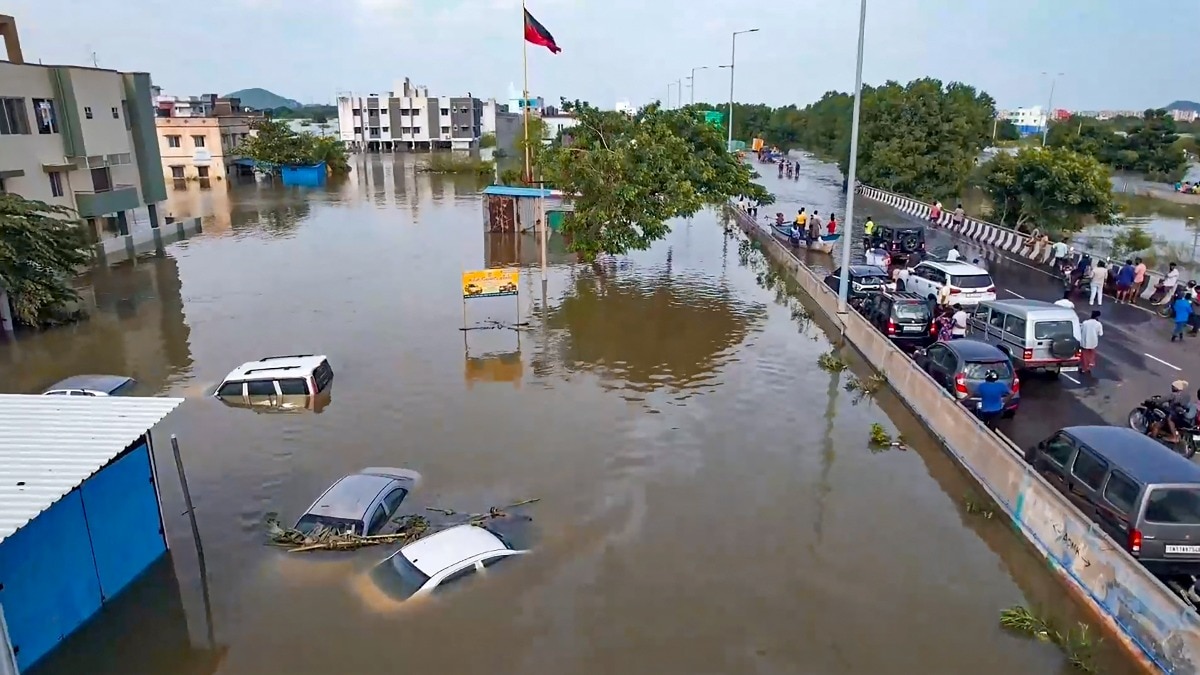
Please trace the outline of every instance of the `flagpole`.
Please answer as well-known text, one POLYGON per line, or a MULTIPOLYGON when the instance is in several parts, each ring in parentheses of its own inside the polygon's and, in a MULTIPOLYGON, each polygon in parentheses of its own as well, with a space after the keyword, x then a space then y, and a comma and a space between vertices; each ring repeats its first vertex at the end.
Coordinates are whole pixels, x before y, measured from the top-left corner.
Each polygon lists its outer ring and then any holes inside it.
POLYGON ((521 37, 523 48, 523 97, 521 103, 523 114, 524 133, 523 137, 524 149, 524 182, 531 183, 532 177, 530 163, 529 122, 529 116, 528 99, 529 95, 528 84, 528 42, 525 38, 526 12, 527 12, 525 0, 522 0, 522 30, 521 37))

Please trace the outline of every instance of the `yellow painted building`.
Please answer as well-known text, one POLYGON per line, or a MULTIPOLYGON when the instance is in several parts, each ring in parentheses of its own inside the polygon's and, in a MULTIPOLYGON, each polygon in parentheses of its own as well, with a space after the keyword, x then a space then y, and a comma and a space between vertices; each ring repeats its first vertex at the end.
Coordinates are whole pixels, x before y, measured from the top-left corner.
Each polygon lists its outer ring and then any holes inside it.
POLYGON ((252 117, 244 115, 213 117, 159 117, 155 119, 164 178, 177 184, 188 181, 199 181, 203 187, 217 181, 224 181, 235 172, 234 161, 239 158, 232 153, 242 139, 249 135, 252 117))

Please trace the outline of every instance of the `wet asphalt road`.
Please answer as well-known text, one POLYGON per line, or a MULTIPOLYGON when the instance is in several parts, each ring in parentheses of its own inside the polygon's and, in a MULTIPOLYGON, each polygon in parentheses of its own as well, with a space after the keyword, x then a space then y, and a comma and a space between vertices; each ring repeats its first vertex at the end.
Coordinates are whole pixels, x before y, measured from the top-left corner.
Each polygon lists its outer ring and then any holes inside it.
MULTIPOLYGON (((1126 425, 1128 412, 1151 394, 1168 394, 1170 383, 1177 379, 1189 380, 1192 391, 1200 387, 1200 338, 1188 338, 1182 343, 1170 343, 1171 323, 1142 307, 1118 304, 1108 295, 1099 308, 1105 333, 1100 342, 1096 369, 1089 375, 1067 373, 1058 378, 1033 375, 1021 380, 1021 409, 1013 419, 999 422, 999 429, 1021 447, 1029 447, 1066 426, 1089 424, 1126 425)), ((994 278, 999 298, 1027 298, 1052 302, 1062 297, 1062 280, 1047 267, 978 244, 941 228, 927 228, 927 250, 931 256, 941 256, 955 243, 967 261, 978 257, 994 278)), ((823 220, 831 210, 844 218, 845 195, 841 192, 841 178, 836 167, 810 158, 802 158, 799 180, 779 179, 769 167, 761 167, 762 183, 777 196, 777 204, 762 209, 760 216, 782 212, 791 217, 800 206, 820 210, 823 220)), ((855 202, 855 242, 868 214, 878 223, 922 222, 916 218, 859 195, 855 202)), ((817 268, 838 266, 841 252, 835 249, 836 260, 819 253, 808 254, 808 263, 817 268)), ((1075 304, 1082 321, 1094 308, 1076 297, 1075 304)), ((852 253, 861 261, 861 248, 856 245, 852 253)))

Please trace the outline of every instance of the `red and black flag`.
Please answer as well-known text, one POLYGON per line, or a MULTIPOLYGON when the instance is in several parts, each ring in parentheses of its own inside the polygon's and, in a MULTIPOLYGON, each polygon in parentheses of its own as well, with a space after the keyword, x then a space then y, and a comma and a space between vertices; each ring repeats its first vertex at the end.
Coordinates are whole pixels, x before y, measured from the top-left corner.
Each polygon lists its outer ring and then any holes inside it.
POLYGON ((536 20, 528 10, 524 10, 524 36, 526 41, 533 44, 545 47, 556 54, 562 51, 557 45, 553 36, 541 23, 536 20))

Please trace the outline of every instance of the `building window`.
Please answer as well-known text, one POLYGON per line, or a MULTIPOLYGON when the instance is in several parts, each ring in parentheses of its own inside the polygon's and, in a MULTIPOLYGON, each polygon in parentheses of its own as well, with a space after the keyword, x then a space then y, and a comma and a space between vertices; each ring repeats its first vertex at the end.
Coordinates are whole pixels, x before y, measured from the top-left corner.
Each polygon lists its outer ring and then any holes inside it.
POLYGON ((185 178, 184 167, 182 166, 171 166, 172 178, 176 180, 182 180, 185 178))
POLYGON ((62 177, 60 172, 49 172, 48 175, 51 191, 53 197, 62 197, 64 193, 62 181, 62 177))
POLYGON ((358 116, 362 115, 361 114, 361 109, 359 108, 354 108, 352 112, 353 112, 353 115, 358 116))
POLYGON ((451 128, 448 126, 442 126, 441 129, 441 133, 443 134, 447 134, 451 133, 451 128))
POLYGON ((166 135, 167 143, 169 148, 177 148, 181 147, 181 136, 177 135, 166 135))
POLYGON ((193 135, 192 140, 194 147, 199 148, 205 147, 205 137, 202 135, 193 135))
POLYGON ((354 127, 354 133, 357 134, 361 134, 362 132, 362 127, 354 127))
POLYGON ((0 98, 0 135, 12 135, 31 134, 25 104, 25 100, 21 98, 0 98))
POLYGON ((50 134, 59 132, 53 99, 32 99, 36 125, 40 134, 50 134))
POLYGON ((450 109, 446 108, 441 108, 440 110, 440 114, 444 116, 448 116, 450 113, 450 109))
POLYGON ((382 132, 385 133, 389 133, 389 127, 382 127, 382 132))
POLYGON ((197 167, 197 177, 204 179, 209 178, 209 167, 205 166, 201 166, 197 167))
POLYGON ((112 118, 115 119, 120 119, 120 111, 118 107, 112 107, 111 110, 112 118))
POLYGON ((419 127, 413 127, 412 132, 413 134, 417 135, 421 134, 421 128, 419 127))
POLYGON ((91 107, 84 106, 84 110, 85 116, 88 119, 93 119, 93 113, 91 107))

